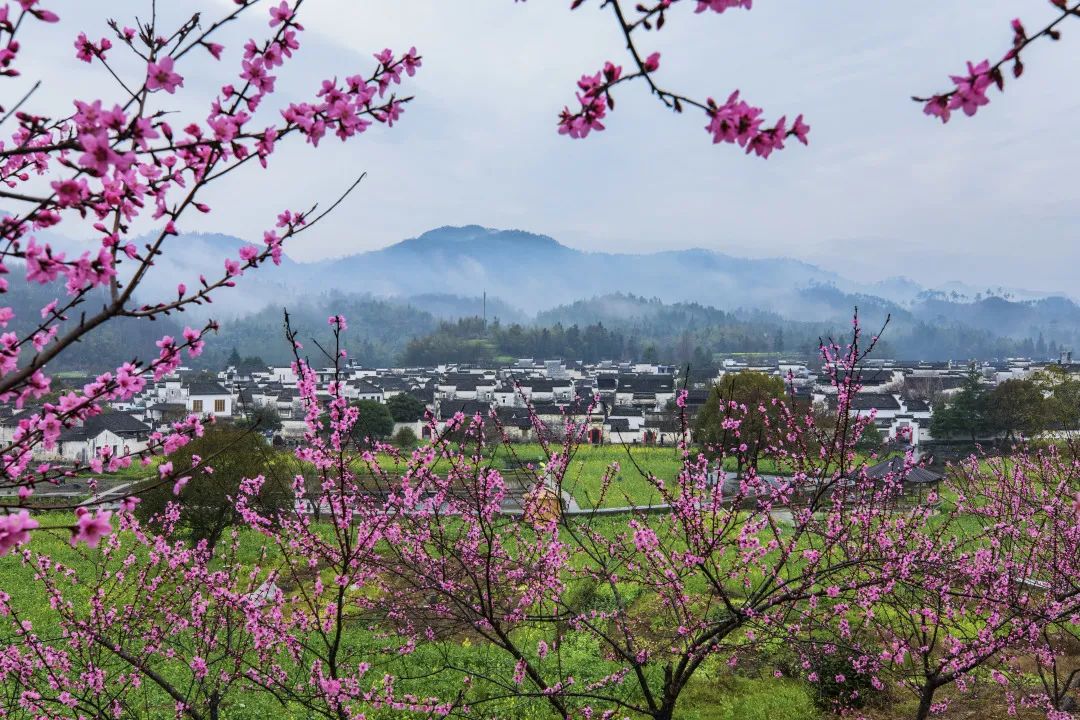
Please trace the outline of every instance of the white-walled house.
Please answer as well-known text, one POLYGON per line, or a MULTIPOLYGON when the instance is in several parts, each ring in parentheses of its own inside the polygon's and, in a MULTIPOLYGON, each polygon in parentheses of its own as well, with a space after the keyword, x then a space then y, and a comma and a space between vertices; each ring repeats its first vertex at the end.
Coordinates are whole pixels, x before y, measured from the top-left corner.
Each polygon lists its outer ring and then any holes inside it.
POLYGON ((503 385, 493 390, 493 398, 495 403, 501 407, 507 408, 525 406, 525 399, 517 388, 511 385, 503 385))
POLYGON ((490 402, 494 398, 497 382, 494 377, 476 373, 451 373, 436 382, 436 398, 448 400, 477 400, 490 402))
MULTIPOLYGON (((885 436, 888 440, 895 440, 900 436, 910 444, 917 446, 922 442, 930 439, 929 430, 932 413, 930 405, 920 400, 907 401, 900 393, 858 393, 852 403, 851 412, 854 416, 874 412, 874 424, 885 436)), ((836 409, 836 396, 828 396, 831 409, 836 409)))
POLYGON ((644 440, 644 434, 643 423, 639 424, 632 423, 630 418, 616 418, 610 417, 602 424, 606 443, 631 444, 641 444, 644 440))
MULTIPOLYGON (((25 408, 21 410, 13 412, 0 419, 0 443, 7 444, 12 442, 15 433, 19 426, 20 421, 24 419, 28 419, 32 414, 41 408, 25 408)), ((12 409, 10 406, 4 409, 9 411, 12 409)))
POLYGON ((164 378, 155 384, 153 390, 153 399, 155 404, 158 403, 175 404, 184 402, 186 393, 179 375, 172 375, 164 378))
MULTIPOLYGON (((106 412, 89 418, 78 425, 62 431, 54 448, 46 450, 42 443, 35 444, 32 455, 35 460, 48 461, 87 462, 95 456, 100 448, 109 446, 115 455, 140 452, 147 447, 151 428, 129 412, 106 412)), ((0 424, 0 443, 10 442, 20 421, 34 415, 40 409, 27 409, 6 418, 0 424)))
POLYGON ((80 425, 62 432, 54 451, 46 454, 47 457, 73 462, 86 463, 95 457, 102 448, 109 447, 114 456, 140 452, 146 448, 151 430, 149 426, 127 413, 119 412, 111 412, 89 418, 80 425))
POLYGON ((233 394, 215 381, 193 381, 186 387, 187 395, 185 402, 187 410, 191 413, 202 415, 208 414, 223 418, 233 417, 233 394))
POLYGON ((526 381, 522 381, 522 385, 528 385, 530 392, 529 397, 533 403, 552 403, 556 401, 554 384, 551 380, 537 379, 530 379, 526 381))
POLYGON ((675 396, 674 387, 674 379, 672 375, 662 374, 645 375, 621 374, 616 378, 616 387, 614 391, 614 404, 628 406, 635 405, 651 409, 661 409, 675 396))
POLYGON ((274 380, 283 385, 294 386, 298 379, 296 373, 291 367, 283 366, 278 366, 269 368, 269 374, 274 380))
POLYGON ((179 421, 191 414, 186 403, 182 402, 178 403, 166 403, 162 402, 151 405, 146 408, 142 414, 142 419, 156 428, 179 421))
POLYGON ((367 381, 380 389, 385 400, 388 400, 397 395, 410 392, 416 387, 415 383, 401 376, 395 375, 379 375, 381 376, 367 378, 367 381))
POLYGON ((345 393, 346 397, 357 401, 364 400, 377 402, 381 404, 385 402, 386 398, 383 390, 365 379, 358 379, 349 381, 346 386, 345 393))

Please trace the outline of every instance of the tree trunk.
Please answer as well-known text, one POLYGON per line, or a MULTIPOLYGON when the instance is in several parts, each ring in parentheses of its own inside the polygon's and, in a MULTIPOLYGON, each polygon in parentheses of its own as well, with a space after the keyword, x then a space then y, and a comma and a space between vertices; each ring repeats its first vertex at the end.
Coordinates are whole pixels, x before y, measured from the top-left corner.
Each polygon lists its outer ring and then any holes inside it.
POLYGON ((924 688, 920 697, 920 701, 916 716, 916 720, 926 720, 930 715, 930 711, 932 706, 933 696, 936 690, 935 686, 929 685, 924 688))
POLYGON ((659 707, 652 713, 652 717, 656 720, 673 720, 675 717, 675 709, 681 687, 676 687, 671 678, 670 666, 665 672, 666 678, 665 686, 662 699, 659 707))

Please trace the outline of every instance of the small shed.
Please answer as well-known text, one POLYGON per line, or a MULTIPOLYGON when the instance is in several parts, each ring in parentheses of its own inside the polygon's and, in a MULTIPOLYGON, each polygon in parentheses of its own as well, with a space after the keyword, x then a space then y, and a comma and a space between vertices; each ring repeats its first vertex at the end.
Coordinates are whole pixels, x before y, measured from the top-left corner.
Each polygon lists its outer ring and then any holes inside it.
POLYGON ((560 518, 564 510, 563 501, 559 492, 545 483, 534 489, 525 503, 525 519, 534 524, 545 524, 551 520, 560 518))
POLYGON ((907 497, 915 496, 921 501, 929 491, 937 488, 945 475, 921 465, 912 466, 905 474, 905 457, 898 456, 888 459, 866 468, 866 477, 874 481, 883 480, 890 476, 895 477, 903 475, 903 492, 907 497))

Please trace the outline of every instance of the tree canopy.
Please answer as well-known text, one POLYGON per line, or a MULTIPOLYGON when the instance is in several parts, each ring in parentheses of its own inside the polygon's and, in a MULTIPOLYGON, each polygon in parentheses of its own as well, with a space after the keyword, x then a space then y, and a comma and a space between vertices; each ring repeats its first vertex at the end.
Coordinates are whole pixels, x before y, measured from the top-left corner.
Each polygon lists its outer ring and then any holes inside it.
POLYGON ((985 396, 987 422, 992 431, 1003 436, 1008 441, 1014 441, 1021 437, 1033 438, 1047 429, 1051 416, 1050 404, 1036 382, 1030 379, 1009 379, 1000 383, 985 396))
POLYGON ((727 374, 711 388, 708 400, 698 413, 694 422, 694 438, 711 458, 745 445, 739 456, 741 466, 745 455, 752 465, 763 443, 767 443, 772 427, 776 427, 781 412, 776 401, 785 400, 786 388, 781 378, 754 371, 743 371, 727 374), (726 427, 725 419, 739 422, 738 428, 726 427))
POLYGON ((222 425, 208 428, 202 438, 195 439, 169 456, 173 470, 171 477, 162 482, 156 478, 145 483, 150 488, 140 493, 142 499, 136 508, 137 516, 144 521, 164 513, 167 503, 176 502, 180 504, 179 526, 187 531, 193 544, 205 540, 211 551, 227 528, 243 521, 232 500, 237 497, 242 480, 263 475, 266 479, 258 499, 263 510, 286 508, 294 496, 288 482, 277 478, 273 470, 275 454, 261 434, 237 427, 222 425), (190 477, 186 484, 180 483, 179 493, 174 493, 175 479, 190 477), (212 472, 206 471, 204 466, 211 466, 212 472))
POLYGON ((931 423, 931 434, 937 439, 947 439, 967 437, 973 442, 980 436, 986 434, 990 428, 986 413, 986 389, 982 382, 982 377, 973 366, 965 376, 961 390, 943 405, 935 408, 931 423))
POLYGON ((386 406, 395 422, 414 422, 423 418, 426 410, 426 404, 414 396, 407 393, 399 393, 387 399, 386 406))
POLYGON ((384 439, 390 437, 394 429, 394 419, 387 405, 371 400, 359 400, 352 404, 359 410, 358 419, 351 431, 353 438, 359 441, 384 439))

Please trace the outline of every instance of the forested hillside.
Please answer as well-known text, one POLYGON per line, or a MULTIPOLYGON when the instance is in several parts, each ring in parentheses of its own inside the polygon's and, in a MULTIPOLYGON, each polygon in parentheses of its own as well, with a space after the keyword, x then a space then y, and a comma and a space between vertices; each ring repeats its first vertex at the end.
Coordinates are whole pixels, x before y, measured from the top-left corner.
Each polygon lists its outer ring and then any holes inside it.
MULTIPOLYGON (((153 349, 155 341, 165 334, 181 337, 184 325, 182 315, 160 317, 153 323, 120 316, 107 322, 88 333, 67 352, 61 354, 51 362, 51 366, 60 371, 75 370, 104 371, 134 359, 149 360, 145 355, 147 348, 153 349)), ((58 307, 63 308, 69 298, 53 286, 22 283, 17 292, 7 293, 3 299, 3 304, 11 308, 15 318, 8 323, 4 332, 15 332, 21 337, 38 330, 41 319, 40 309, 55 300, 59 301, 58 307)), ((61 337, 79 324, 83 317, 93 315, 110 301, 106 289, 99 289, 88 294, 80 304, 64 314, 67 320, 59 324, 57 335, 61 337)), ((23 361, 31 357, 32 347, 23 353, 23 361)))

